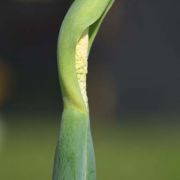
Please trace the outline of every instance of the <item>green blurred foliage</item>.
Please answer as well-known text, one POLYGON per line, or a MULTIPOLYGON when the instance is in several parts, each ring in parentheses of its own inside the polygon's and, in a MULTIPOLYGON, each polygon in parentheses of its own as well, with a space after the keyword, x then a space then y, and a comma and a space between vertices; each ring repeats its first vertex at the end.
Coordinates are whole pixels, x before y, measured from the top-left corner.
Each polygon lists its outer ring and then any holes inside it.
MULTIPOLYGON (((171 125, 142 127, 130 125, 107 124, 101 125, 97 123, 93 129, 95 136, 94 138, 97 163, 97 180, 176 180, 180 180, 180 171, 179 173, 180 165, 180 143, 179 139, 180 135, 179 126, 171 125)), ((38 121, 39 118, 31 118, 16 117, 15 121, 9 121, 5 124, 6 130, 3 147, 0 152, 0 180, 50 180, 52 168, 54 152, 59 124, 54 121, 54 117, 41 118, 42 121, 38 121), (37 121, 30 121, 31 119, 35 120, 37 119, 37 121)))

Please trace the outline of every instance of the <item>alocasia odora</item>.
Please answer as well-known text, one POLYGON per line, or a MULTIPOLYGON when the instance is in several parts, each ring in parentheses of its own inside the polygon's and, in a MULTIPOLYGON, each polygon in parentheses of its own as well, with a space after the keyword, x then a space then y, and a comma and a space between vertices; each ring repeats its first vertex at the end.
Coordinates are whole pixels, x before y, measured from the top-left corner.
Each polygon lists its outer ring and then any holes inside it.
POLYGON ((96 180, 95 161, 93 145, 91 136, 89 114, 88 100, 86 92, 86 78, 88 66, 88 62, 87 61, 90 50, 95 37, 104 18, 110 8, 114 2, 114 0, 75 0, 72 4, 62 24, 58 41, 58 62, 60 83, 61 87, 64 106, 62 117, 61 126, 55 157, 53 180, 96 180))

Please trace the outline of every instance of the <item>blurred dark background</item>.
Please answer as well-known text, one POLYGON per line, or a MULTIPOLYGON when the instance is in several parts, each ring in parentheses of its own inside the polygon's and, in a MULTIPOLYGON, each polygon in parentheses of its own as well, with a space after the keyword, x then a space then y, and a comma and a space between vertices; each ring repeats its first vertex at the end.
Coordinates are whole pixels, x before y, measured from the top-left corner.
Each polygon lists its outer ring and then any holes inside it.
MULTIPOLYGON (((97 167, 99 172, 98 179, 120 179, 124 180, 135 179, 172 180, 180 179, 180 174, 177 169, 180 165, 180 157, 177 153, 180 149, 179 139, 180 91, 180 14, 180 0, 158 0, 154 1, 144 0, 117 0, 104 22, 95 42, 89 59, 88 92, 93 127, 95 136, 96 152, 99 159, 97 167), (109 163, 105 166, 108 154, 116 154, 108 159, 109 163), (111 170, 104 174, 106 168, 111 170)), ((56 53, 58 32, 63 19, 71 3, 66 0, 11 0, 4 2, 0 1, 0 154, 0 179, 6 180, 37 179, 50 179, 50 174, 54 150, 62 108, 62 103, 58 78, 56 53), (46 168, 48 174, 42 174, 46 168), (9 168, 13 173, 9 174, 9 168)))
MULTIPOLYGON (((180 39, 180 14, 179 9, 180 5, 179 1, 159 0, 155 2, 144 0, 135 0, 131 1, 117 1, 112 10, 107 17, 97 38, 89 60, 89 84, 90 97, 97 97, 96 93, 100 94, 104 91, 97 108, 103 108, 104 104, 108 104, 106 97, 113 93, 115 97, 113 99, 117 116, 126 113, 178 113, 180 105, 180 73, 179 69, 180 65, 179 61, 180 57, 179 45, 180 39), (98 92, 98 88, 94 85, 102 87, 98 92), (97 91, 92 91, 95 87, 97 91)), ((8 100, 3 101, 3 111, 23 113, 55 113, 60 110, 61 101, 57 76, 56 53, 56 47, 59 28, 65 14, 70 4, 69 2, 64 0, 58 1, 15 1, 4 3, 1 2, 0 21, 0 46, 1 68, 6 68, 10 79, 8 86, 8 100)))

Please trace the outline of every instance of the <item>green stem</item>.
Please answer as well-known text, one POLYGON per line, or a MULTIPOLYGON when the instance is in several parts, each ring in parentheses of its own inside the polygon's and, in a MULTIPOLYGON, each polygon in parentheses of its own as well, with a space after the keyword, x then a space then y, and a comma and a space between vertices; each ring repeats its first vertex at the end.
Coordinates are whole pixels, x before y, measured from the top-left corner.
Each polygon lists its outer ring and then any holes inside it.
POLYGON ((56 151, 53 176, 53 180, 96 180, 95 165, 95 161, 94 152, 90 128, 89 112, 88 103, 86 92, 87 59, 94 39, 105 16, 115 0, 75 0, 68 12, 62 24, 58 41, 58 59, 59 75, 63 99, 64 104, 64 108, 62 116, 61 127, 58 141, 56 151))

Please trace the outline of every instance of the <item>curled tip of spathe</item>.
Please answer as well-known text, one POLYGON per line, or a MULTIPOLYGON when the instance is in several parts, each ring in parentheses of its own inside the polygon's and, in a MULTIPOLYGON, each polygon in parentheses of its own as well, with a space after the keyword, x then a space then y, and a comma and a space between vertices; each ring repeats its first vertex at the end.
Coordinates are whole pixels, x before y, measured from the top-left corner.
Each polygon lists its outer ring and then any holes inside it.
POLYGON ((62 24, 58 44, 58 54, 59 72, 62 91, 64 99, 64 104, 71 104, 71 106, 82 111, 88 111, 87 99, 86 92, 86 80, 85 76, 87 69, 87 58, 92 45, 98 31, 102 22, 114 1, 115 0, 75 0, 72 5, 67 14, 62 24), (82 62, 84 68, 80 68, 80 70, 84 70, 83 75, 77 70, 78 65, 82 65, 82 62), (78 62, 77 57, 78 56, 84 57, 81 59, 86 59, 85 61, 78 62), (86 32, 86 36, 82 36, 84 32, 86 32))

